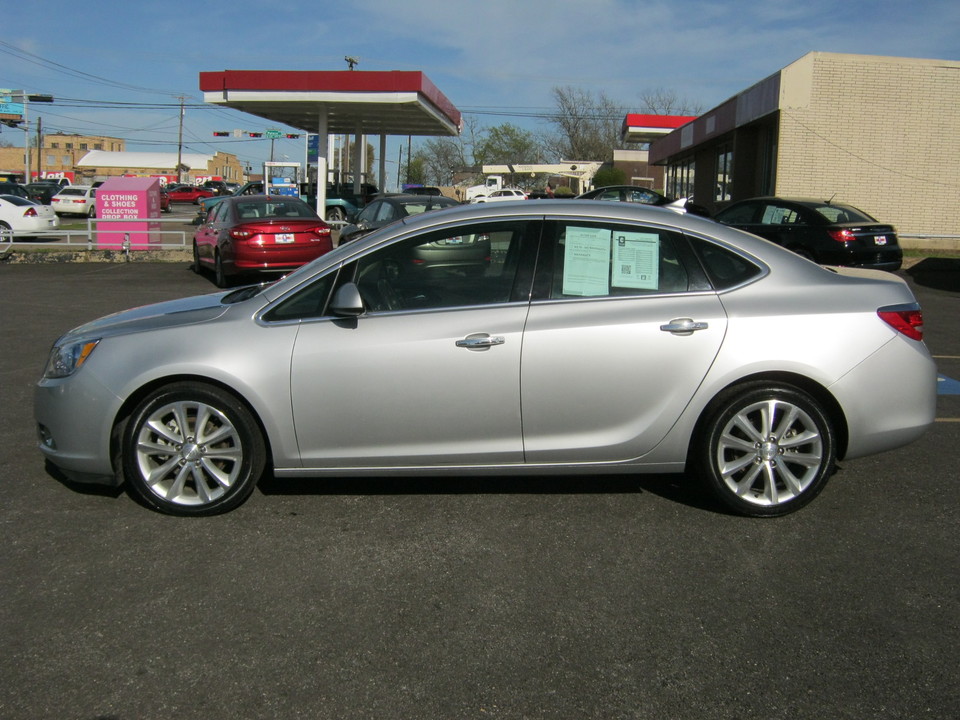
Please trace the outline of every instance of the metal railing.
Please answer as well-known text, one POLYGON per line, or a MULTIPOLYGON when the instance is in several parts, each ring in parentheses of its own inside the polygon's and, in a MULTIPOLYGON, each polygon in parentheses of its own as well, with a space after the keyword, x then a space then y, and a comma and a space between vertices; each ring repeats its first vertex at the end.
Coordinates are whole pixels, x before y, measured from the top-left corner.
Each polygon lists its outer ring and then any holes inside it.
POLYGON ((96 250, 100 249, 123 250, 127 251, 185 249, 191 247, 193 231, 182 229, 159 229, 148 227, 142 230, 133 230, 125 228, 110 229, 109 225, 126 224, 134 222, 160 226, 176 224, 181 226, 185 224, 183 218, 148 218, 104 219, 88 218, 85 229, 61 229, 42 231, 14 232, 6 228, 0 228, 0 251, 9 251, 11 247, 34 247, 96 250), (146 237, 146 242, 131 242, 131 236, 146 237))

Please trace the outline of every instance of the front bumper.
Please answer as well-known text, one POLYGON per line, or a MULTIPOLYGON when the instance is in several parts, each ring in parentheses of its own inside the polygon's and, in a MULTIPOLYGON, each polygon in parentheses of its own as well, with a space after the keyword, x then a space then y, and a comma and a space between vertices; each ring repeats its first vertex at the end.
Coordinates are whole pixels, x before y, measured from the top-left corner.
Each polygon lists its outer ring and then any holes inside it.
POLYGON ((74 481, 116 485, 120 483, 119 474, 113 466, 111 454, 111 436, 115 419, 122 405, 121 400, 104 387, 93 373, 80 371, 73 376, 57 380, 41 379, 34 388, 34 415, 37 425, 38 445, 45 458, 74 481))

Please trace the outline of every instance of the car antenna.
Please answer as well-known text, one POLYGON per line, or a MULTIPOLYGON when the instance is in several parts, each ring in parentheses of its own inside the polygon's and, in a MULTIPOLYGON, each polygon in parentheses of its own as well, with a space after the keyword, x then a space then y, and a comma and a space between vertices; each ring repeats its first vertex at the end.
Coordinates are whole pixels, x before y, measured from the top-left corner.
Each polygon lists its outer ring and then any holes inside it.
POLYGON ((826 202, 827 205, 830 205, 832 201, 835 197, 837 193, 835 191, 834 193, 826 202))

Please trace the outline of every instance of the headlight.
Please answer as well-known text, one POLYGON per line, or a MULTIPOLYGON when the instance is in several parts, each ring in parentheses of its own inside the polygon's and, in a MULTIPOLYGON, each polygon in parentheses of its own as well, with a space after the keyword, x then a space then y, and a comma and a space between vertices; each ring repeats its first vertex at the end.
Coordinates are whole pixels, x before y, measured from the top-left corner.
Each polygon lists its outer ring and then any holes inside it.
POLYGON ((44 378, 62 378, 70 376, 84 364, 98 344, 100 339, 91 340, 66 344, 53 347, 44 372, 44 378))

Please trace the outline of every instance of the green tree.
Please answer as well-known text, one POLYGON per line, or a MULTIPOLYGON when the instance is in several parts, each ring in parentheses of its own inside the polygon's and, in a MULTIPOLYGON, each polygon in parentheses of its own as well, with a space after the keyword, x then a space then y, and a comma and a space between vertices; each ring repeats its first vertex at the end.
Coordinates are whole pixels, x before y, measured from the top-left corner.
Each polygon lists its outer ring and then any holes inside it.
POLYGON ((602 167, 595 175, 593 181, 594 187, 601 187, 615 185, 623 185, 627 184, 627 178, 626 173, 622 168, 608 167, 602 167))
POLYGON ((415 185, 427 185, 432 183, 428 182, 424 158, 422 155, 414 154, 409 161, 404 169, 405 173, 405 183, 415 185))
POLYGON ((491 164, 537 163, 542 156, 543 152, 542 144, 535 134, 511 124, 506 123, 483 130, 474 149, 474 163, 478 165, 491 164))

